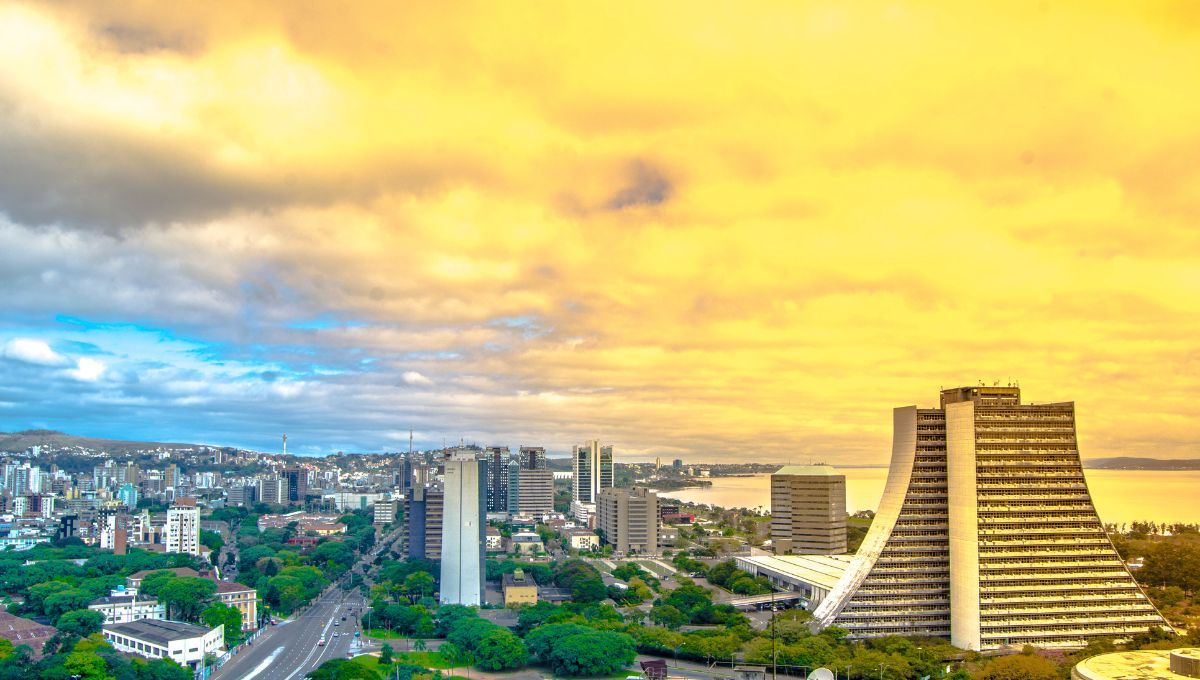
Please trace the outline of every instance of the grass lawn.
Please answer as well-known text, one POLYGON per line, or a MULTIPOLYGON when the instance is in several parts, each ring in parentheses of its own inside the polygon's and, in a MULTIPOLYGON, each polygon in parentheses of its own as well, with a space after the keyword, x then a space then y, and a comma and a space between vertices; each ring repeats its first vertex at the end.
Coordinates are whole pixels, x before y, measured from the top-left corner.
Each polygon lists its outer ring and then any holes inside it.
POLYGON ((371 629, 364 631, 363 635, 367 637, 386 640, 400 639, 406 637, 396 632, 383 629, 371 629))
POLYGON ((399 661, 432 669, 447 669, 452 667, 451 663, 444 659, 440 653, 435 651, 407 652, 398 652, 394 653, 394 658, 399 661))

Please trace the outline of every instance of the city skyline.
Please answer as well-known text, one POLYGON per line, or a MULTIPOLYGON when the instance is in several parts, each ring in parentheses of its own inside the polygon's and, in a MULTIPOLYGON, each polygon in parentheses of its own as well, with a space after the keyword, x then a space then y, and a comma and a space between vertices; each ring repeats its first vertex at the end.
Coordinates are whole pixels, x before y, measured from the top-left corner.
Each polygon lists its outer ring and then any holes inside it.
POLYGON ((576 7, 257 7, 170 7, 11 3, 0 8, 0 192, 0 431, 44 428, 97 438, 207 443, 274 452, 284 431, 297 455, 393 450, 441 448, 442 442, 542 446, 558 455, 591 438, 613 445, 616 459, 824 461, 834 465, 885 464, 891 444, 885 416, 897 403, 928 407, 929 386, 1019 381, 1034 402, 1070 393, 1080 406, 1079 439, 1088 457, 1196 458, 1200 277, 1200 185, 1193 157, 1200 100, 1191 96, 1194 10, 1183 5, 980 7, 782 5, 758 17, 733 8, 656 5, 619 11, 576 7))

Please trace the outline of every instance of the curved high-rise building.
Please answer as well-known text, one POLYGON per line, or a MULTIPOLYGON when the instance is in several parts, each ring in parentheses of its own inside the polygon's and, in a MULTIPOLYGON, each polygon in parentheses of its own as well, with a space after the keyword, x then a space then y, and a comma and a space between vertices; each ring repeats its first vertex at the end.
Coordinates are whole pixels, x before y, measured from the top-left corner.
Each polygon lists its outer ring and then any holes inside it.
POLYGON ((815 625, 845 627, 854 639, 892 635, 941 637, 964 649, 985 650, 1008 646, 1078 647, 1094 636, 1126 637, 1167 623, 1137 585, 1106 535, 1089 494, 1078 453, 1073 403, 1021 404, 1019 387, 975 387, 943 390, 938 409, 895 408, 892 459, 884 493, 874 521, 850 568, 814 613, 815 625))

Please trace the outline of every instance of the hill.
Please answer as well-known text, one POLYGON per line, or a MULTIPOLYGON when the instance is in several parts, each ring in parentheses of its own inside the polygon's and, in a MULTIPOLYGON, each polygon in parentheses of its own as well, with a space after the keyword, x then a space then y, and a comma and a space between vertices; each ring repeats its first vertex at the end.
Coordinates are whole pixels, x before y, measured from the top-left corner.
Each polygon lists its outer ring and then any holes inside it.
POLYGON ((51 430, 26 430, 10 433, 0 433, 0 452, 22 452, 33 446, 40 446, 46 450, 55 451, 74 448, 79 448, 118 454, 124 454, 161 448, 170 449, 197 449, 202 445, 180 443, 144 442, 82 437, 51 430))

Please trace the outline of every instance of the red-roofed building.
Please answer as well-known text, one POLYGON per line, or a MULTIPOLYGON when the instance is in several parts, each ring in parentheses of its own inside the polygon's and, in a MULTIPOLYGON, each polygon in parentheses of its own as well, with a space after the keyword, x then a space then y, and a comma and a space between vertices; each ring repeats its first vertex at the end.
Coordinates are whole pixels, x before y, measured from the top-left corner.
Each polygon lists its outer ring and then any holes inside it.
POLYGON ((54 627, 44 625, 0 610, 0 637, 9 640, 15 647, 23 644, 30 647, 35 658, 41 658, 45 641, 58 632, 54 627))

